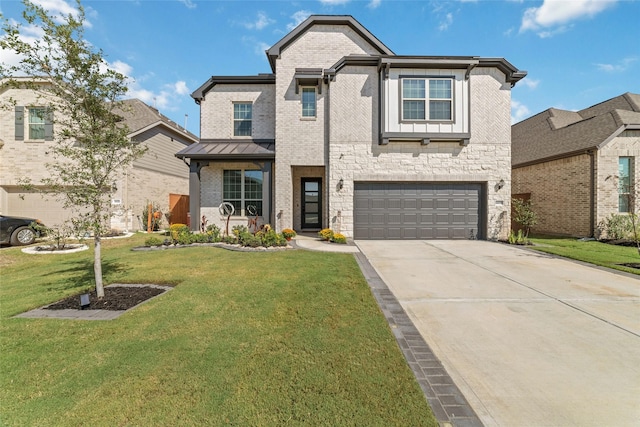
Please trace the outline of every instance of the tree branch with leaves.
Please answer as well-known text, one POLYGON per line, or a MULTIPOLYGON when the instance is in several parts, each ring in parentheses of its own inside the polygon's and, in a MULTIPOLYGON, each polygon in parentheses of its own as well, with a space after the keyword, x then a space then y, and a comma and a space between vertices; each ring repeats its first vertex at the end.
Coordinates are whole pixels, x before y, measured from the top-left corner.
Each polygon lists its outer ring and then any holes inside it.
POLYGON ((0 64, 0 78, 7 84, 17 88, 32 90, 37 93, 39 105, 45 106, 54 128, 53 145, 51 149, 52 161, 46 164, 49 177, 36 184, 44 191, 57 197, 73 214, 73 220, 93 235, 95 284, 98 297, 104 297, 101 250, 101 237, 108 229, 113 184, 132 162, 143 154, 146 148, 131 141, 128 136, 129 131, 118 112, 126 111, 122 101, 128 89, 126 77, 109 67, 101 50, 96 49, 84 36, 85 12, 79 0, 75 12, 62 17, 50 15, 43 7, 28 0, 24 0, 23 20, 31 27, 38 27, 42 36, 31 43, 21 35, 22 24, 3 19, 4 36, 0 40, 0 48, 15 52, 21 60, 18 64, 0 64))

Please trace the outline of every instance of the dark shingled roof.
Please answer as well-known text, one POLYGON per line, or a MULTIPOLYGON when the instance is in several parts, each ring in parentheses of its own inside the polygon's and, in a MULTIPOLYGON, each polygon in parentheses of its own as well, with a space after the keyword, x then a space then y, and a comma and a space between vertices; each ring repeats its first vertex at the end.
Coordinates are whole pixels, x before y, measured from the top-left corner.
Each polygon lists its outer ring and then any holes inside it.
POLYGON ((512 126, 512 167, 523 166, 579 153, 598 148, 627 127, 640 128, 640 94, 626 93, 619 96, 576 112, 562 110, 551 108, 512 126))
POLYGON ((184 148, 175 155, 182 159, 187 158, 203 160, 248 160, 271 159, 275 159, 275 141, 271 139, 259 140, 233 140, 211 139, 205 139, 197 143, 184 148))
POLYGON ((133 136, 154 126, 161 125, 168 127, 192 142, 196 142, 198 137, 177 124, 162 114, 156 109, 150 106, 138 99, 123 100, 124 108, 116 112, 123 117, 124 121, 128 127, 131 135, 133 136))

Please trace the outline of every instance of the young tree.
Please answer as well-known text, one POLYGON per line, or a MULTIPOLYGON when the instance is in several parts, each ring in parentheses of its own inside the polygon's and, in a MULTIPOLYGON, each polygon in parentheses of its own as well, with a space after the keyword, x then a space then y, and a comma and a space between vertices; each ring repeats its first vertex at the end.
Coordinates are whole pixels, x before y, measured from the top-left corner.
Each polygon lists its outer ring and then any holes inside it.
POLYGON ((512 202, 514 213, 513 220, 522 226, 525 230, 525 241, 528 237, 531 227, 537 224, 537 216, 535 212, 532 208, 531 201, 525 201, 521 199, 517 198, 512 198, 512 202))
POLYGON ((128 130, 117 111, 123 111, 122 98, 127 92, 127 78, 110 68, 103 58, 103 53, 84 39, 85 12, 79 0, 76 11, 61 18, 50 15, 42 6, 23 0, 25 8, 23 18, 30 27, 38 27, 42 34, 37 40, 30 42, 21 37, 21 24, 3 19, 4 36, 0 40, 0 48, 15 52, 20 59, 18 64, 0 64, 0 76, 14 86, 32 89, 38 93, 42 105, 47 107, 45 113, 54 126, 54 143, 51 151, 52 161, 46 165, 50 177, 38 184, 62 201, 65 207, 74 212, 73 222, 94 235, 94 269, 96 289, 99 298, 104 297, 101 250, 101 236, 108 226, 113 185, 121 172, 144 152, 145 148, 131 142, 127 136, 128 130))

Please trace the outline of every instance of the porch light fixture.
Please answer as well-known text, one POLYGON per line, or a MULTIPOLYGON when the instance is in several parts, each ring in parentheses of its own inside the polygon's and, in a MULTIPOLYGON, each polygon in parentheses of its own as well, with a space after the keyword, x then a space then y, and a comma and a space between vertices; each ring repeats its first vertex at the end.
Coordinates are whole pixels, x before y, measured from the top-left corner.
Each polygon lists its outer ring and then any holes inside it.
POLYGON ((342 190, 344 185, 344 180, 341 178, 338 183, 338 190, 342 190))
POLYGON ((497 183, 496 187, 498 191, 499 190, 503 188, 505 184, 505 183, 504 179, 502 179, 497 183))
POLYGON ((80 297, 80 306, 81 310, 83 310, 87 309, 90 305, 89 293, 85 294, 81 294, 80 297))

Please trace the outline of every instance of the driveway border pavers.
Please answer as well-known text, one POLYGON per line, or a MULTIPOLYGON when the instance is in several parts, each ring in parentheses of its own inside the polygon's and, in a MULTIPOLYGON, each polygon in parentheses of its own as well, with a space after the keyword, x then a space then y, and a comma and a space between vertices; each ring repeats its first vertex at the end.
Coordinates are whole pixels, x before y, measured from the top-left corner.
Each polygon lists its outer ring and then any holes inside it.
POLYGON ((356 260, 407 361, 415 376, 436 418, 442 426, 471 427, 484 426, 464 396, 456 385, 408 316, 397 299, 369 262, 365 255, 360 252, 354 254, 356 260))

